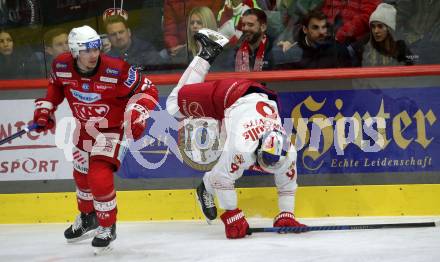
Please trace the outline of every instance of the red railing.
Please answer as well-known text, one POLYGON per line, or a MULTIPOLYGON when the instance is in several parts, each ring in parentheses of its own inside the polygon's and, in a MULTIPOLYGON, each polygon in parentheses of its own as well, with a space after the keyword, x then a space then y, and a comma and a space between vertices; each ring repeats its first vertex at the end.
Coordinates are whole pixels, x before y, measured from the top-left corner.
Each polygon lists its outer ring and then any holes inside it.
MULTIPOLYGON (((270 82, 281 81, 319 80, 338 79, 365 78, 396 77, 440 75, 440 65, 421 65, 417 66, 404 66, 382 67, 350 68, 321 69, 299 70, 277 71, 272 71, 245 73, 237 73, 233 72, 221 73, 210 73, 207 77, 207 81, 229 78, 245 78, 258 81, 270 82)), ((28 79, 26 80, 0 80, 0 90, 46 89, 47 79, 28 79)), ((182 74, 154 74, 149 76, 150 80, 157 85, 165 85, 176 84, 182 74)))

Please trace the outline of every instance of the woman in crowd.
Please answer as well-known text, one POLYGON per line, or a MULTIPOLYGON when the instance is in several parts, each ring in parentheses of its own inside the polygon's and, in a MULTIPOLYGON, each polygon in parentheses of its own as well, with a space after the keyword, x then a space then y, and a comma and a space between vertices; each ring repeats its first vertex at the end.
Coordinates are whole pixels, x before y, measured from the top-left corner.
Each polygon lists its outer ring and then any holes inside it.
MULTIPOLYGON (((200 48, 194 38, 194 34, 198 32, 201 28, 207 28, 215 31, 218 30, 217 23, 214 15, 212 11, 209 7, 203 6, 192 8, 189 14, 187 20, 187 45, 188 61, 191 61, 199 52, 200 48)), ((223 52, 220 56, 220 58, 215 61, 212 66, 212 71, 233 71, 232 65, 233 55, 231 52, 223 52)))
POLYGON ((194 35, 199 30, 203 28, 207 28, 216 31, 217 29, 217 25, 215 17, 213 13, 210 8, 204 6, 200 7, 196 7, 191 10, 188 16, 187 27, 188 51, 190 56, 189 58, 190 62, 194 56, 196 56, 199 50, 199 47, 194 39, 194 35))
POLYGON ((4 29, 0 29, 0 79, 30 78, 36 78, 44 76, 42 68, 44 68, 44 65, 39 64, 36 59, 36 56, 31 53, 28 49, 24 48, 18 49, 14 38, 11 32, 4 29))
POLYGON ((383 3, 378 5, 375 11, 371 14, 369 21, 370 29, 370 37, 368 42, 364 47, 362 55, 362 66, 377 66, 400 65, 413 65, 415 61, 415 57, 408 48, 403 40, 394 40, 394 38, 396 27, 396 9, 390 4, 383 3))

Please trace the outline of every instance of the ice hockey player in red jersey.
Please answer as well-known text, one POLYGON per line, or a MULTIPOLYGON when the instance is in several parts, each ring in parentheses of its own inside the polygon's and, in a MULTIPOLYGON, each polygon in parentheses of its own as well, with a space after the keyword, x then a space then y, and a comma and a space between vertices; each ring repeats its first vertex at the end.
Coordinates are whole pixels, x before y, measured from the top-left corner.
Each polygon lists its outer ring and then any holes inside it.
POLYGON ((296 220, 293 213, 294 209, 295 193, 297 187, 296 158, 296 151, 282 126, 281 118, 278 111, 277 94, 259 83, 244 79, 227 79, 210 82, 203 82, 211 64, 227 42, 227 38, 217 32, 207 29, 201 29, 194 37, 202 47, 200 52, 192 61, 171 93, 167 100, 167 111, 178 118, 185 117, 210 117, 222 121, 223 127, 226 133, 226 139, 222 153, 216 165, 210 171, 205 173, 202 182, 196 190, 202 210, 208 221, 215 219, 217 215, 217 211, 214 201, 214 194, 218 199, 220 207, 226 211, 220 216, 225 226, 226 238, 245 238, 249 226, 244 214, 237 206, 237 196, 234 185, 236 180, 242 176, 244 170, 253 168, 274 174, 275 182, 278 193, 278 204, 280 212, 275 218, 273 225, 277 227, 294 226, 305 226, 296 220))
POLYGON ((38 132, 53 128, 55 121, 53 115, 58 105, 66 98, 72 111, 73 116, 77 121, 77 127, 74 135, 73 166, 73 177, 76 185, 77 205, 80 212, 73 224, 65 230, 64 235, 68 242, 74 242, 88 238, 93 237, 92 244, 96 252, 110 249, 110 244, 116 237, 116 216, 117 212, 116 197, 113 178, 113 174, 118 168, 127 150, 125 146, 127 137, 135 140, 141 137, 146 127, 146 121, 149 116, 149 111, 155 108, 158 97, 158 90, 147 77, 124 61, 107 56, 100 52, 101 44, 100 38, 96 31, 87 25, 70 30, 68 41, 70 52, 59 55, 53 62, 46 96, 35 101, 34 121, 39 127, 38 132))

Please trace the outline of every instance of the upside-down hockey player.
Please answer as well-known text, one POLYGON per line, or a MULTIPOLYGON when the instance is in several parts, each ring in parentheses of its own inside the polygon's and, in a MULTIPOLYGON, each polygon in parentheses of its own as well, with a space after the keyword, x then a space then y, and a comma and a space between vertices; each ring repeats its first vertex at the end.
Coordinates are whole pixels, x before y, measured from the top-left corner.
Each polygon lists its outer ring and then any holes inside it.
POLYGON ((227 137, 225 142, 224 149, 217 163, 211 171, 205 173, 202 182, 197 189, 197 194, 204 214, 209 221, 217 218, 217 211, 213 196, 217 196, 220 206, 226 211, 220 216, 225 226, 225 233, 228 238, 240 238, 245 237, 249 227, 244 214, 237 206, 237 196, 234 185, 236 180, 242 176, 244 170, 252 167, 274 174, 278 195, 279 214, 275 216, 274 223, 275 227, 292 226, 305 226, 296 220, 293 214, 294 210, 295 192, 297 187, 296 158, 296 151, 283 129, 278 109, 277 94, 259 83, 244 79, 228 79, 211 82, 203 82, 211 64, 228 41, 224 36, 217 32, 207 29, 202 29, 194 36, 201 46, 201 51, 192 61, 171 93, 167 100, 167 111, 178 118, 183 117, 209 117, 219 120, 223 120, 224 129, 227 137))

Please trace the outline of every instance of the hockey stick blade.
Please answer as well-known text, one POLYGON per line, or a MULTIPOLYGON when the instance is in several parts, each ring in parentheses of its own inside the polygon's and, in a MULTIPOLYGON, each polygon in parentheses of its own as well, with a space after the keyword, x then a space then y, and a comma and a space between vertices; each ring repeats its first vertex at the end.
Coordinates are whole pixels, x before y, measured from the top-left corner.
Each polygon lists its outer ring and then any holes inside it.
POLYGON ((11 141, 18 137, 19 137, 31 131, 36 129, 39 126, 35 123, 31 124, 33 125, 28 126, 21 130, 13 134, 12 135, 1 140, 0 141, 0 145, 2 145, 11 141))
POLYGON ((253 233, 267 232, 286 233, 297 233, 313 231, 319 231, 342 230, 350 230, 373 229, 400 228, 407 228, 430 227, 435 227, 440 225, 440 222, 420 222, 418 223, 405 223, 383 224, 372 224, 350 225, 345 225, 323 226, 317 226, 295 227, 277 227, 255 228, 249 228, 247 234, 250 235, 253 233))

